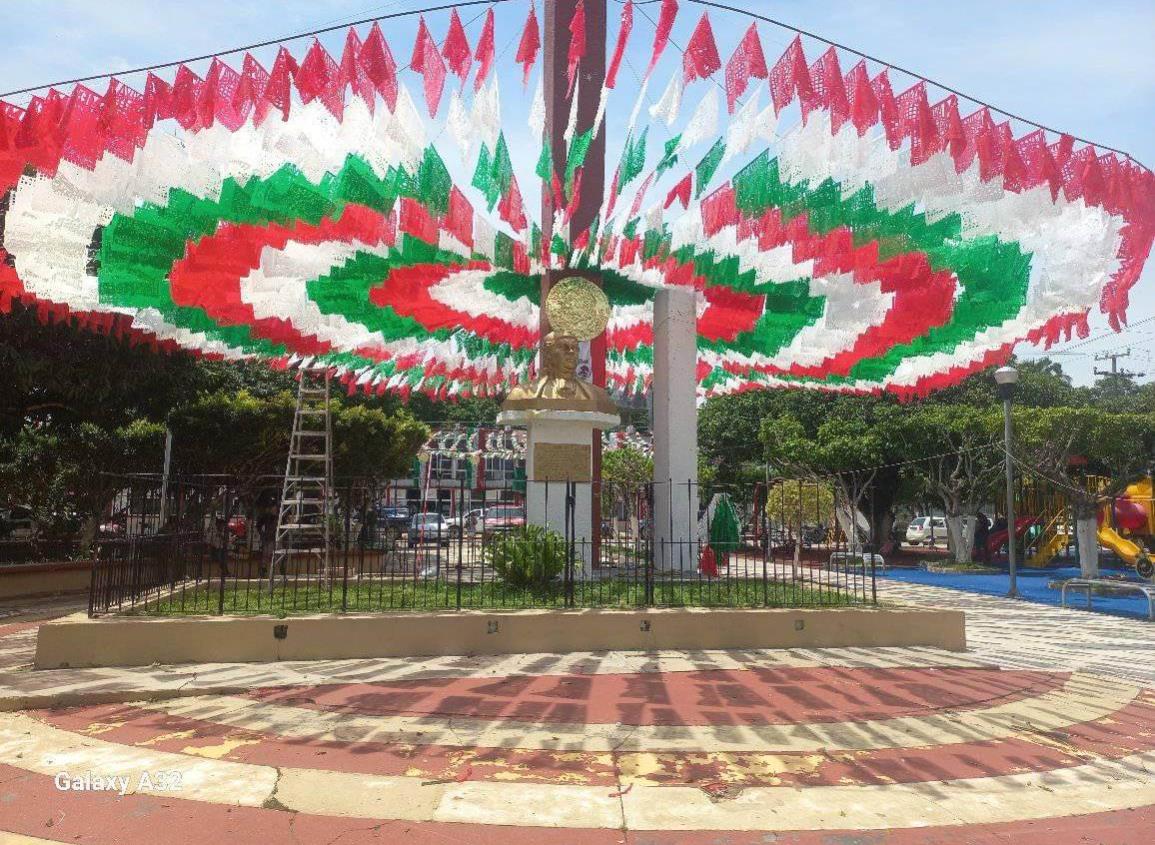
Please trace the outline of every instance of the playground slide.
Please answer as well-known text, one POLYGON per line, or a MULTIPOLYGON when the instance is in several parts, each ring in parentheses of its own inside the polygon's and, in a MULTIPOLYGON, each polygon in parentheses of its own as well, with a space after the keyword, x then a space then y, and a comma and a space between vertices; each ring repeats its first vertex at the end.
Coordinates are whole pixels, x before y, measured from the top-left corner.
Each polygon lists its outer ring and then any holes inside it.
POLYGON ((1050 538, 1046 543, 1042 544, 1033 556, 1027 561, 1027 565, 1033 567, 1042 567, 1047 565, 1058 553, 1069 545, 1071 539, 1065 532, 1059 532, 1050 538))
POLYGON ((1145 551, 1141 546, 1116 532, 1113 528, 1104 525, 1099 527, 1098 534, 1098 540, 1101 545, 1110 549, 1128 564, 1134 566, 1141 557, 1145 557, 1145 551))
MULTIPOLYGON (((1004 529, 990 534, 988 539, 987 546, 988 554, 992 556, 996 555, 999 551, 1007 542, 1007 531, 1004 529)), ((1022 538, 1026 531, 1038 521, 1038 517, 1021 517, 1016 519, 1016 538, 1022 538)))

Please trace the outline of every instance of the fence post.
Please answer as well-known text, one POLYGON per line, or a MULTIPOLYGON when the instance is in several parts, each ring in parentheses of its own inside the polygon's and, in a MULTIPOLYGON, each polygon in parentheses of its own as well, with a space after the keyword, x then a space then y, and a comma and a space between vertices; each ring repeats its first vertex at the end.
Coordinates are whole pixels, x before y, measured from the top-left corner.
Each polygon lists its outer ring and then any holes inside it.
MULTIPOLYGON (((348 591, 348 576, 350 549, 351 515, 353 504, 353 483, 351 479, 347 484, 345 500, 345 520, 344 541, 342 545, 342 613, 346 613, 348 609, 347 595, 348 591)), ((361 523, 364 528, 364 516, 361 523)))
POLYGON ((464 510, 465 496, 465 478, 459 480, 459 494, 457 512, 459 523, 457 542, 456 583, 456 610, 461 611, 464 542, 464 535, 467 528, 466 519, 467 515, 464 510))
POLYGON ((762 545, 762 570, 763 602, 764 607, 769 605, 768 590, 769 579, 768 574, 772 552, 772 539, 770 535, 770 528, 768 514, 770 490, 768 484, 765 489, 765 501, 759 505, 756 497, 756 506, 759 511, 756 518, 756 524, 760 529, 760 536, 755 540, 762 545))
POLYGON ((565 607, 574 607, 574 590, 576 529, 575 515, 576 505, 575 482, 566 480, 565 517, 564 521, 566 538, 566 565, 565 586, 565 607))
POLYGON ((645 496, 646 512, 650 527, 647 537, 642 538, 645 551, 645 605, 651 607, 655 605, 655 551, 654 544, 656 529, 656 516, 654 512, 655 493, 653 480, 645 488, 645 496))

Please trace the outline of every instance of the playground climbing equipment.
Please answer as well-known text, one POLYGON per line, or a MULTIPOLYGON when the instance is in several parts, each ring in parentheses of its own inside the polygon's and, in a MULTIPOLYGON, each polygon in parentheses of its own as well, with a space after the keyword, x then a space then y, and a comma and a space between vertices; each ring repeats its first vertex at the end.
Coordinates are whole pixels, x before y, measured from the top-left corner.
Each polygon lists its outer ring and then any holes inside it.
MULTIPOLYGON (((1099 545, 1111 551, 1144 578, 1155 576, 1155 498, 1152 478, 1148 476, 1128 485, 1120 494, 1110 494, 1110 479, 1098 476, 1088 476, 1085 481, 1087 491, 1097 499, 1097 540, 1099 545)), ((1074 543, 1076 519, 1070 497, 1060 489, 1028 481, 1023 482, 1016 506, 1023 515, 1016 520, 1017 536, 1028 551, 1025 564, 1030 567, 1044 567, 1074 543)), ((987 550, 994 555, 1007 543, 1006 530, 991 533, 987 550)))

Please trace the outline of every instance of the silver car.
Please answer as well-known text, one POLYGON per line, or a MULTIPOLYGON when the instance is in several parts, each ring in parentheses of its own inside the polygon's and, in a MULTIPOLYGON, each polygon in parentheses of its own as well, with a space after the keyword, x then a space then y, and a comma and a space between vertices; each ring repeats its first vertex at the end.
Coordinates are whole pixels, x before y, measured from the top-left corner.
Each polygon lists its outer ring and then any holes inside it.
POLYGON ((907 528, 905 539, 907 544, 913 546, 923 545, 927 546, 944 545, 948 543, 948 533, 945 517, 933 516, 923 516, 912 519, 907 528))

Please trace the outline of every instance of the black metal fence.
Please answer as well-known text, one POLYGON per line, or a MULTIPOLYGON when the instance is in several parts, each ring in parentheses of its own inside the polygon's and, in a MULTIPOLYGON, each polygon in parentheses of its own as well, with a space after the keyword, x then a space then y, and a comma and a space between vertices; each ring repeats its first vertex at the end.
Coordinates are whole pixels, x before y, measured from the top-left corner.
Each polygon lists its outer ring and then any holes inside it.
POLYGON ((280 479, 178 478, 165 484, 153 477, 129 477, 96 548, 89 614, 273 614, 515 608, 694 606, 836 606, 874 603, 876 565, 867 525, 842 492, 821 481, 793 481, 738 488, 700 487, 695 484, 527 483, 478 490, 463 480, 436 485, 380 484, 353 479, 335 483, 330 512, 330 549, 297 549, 272 565, 280 479))

